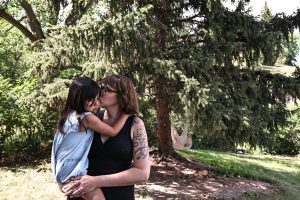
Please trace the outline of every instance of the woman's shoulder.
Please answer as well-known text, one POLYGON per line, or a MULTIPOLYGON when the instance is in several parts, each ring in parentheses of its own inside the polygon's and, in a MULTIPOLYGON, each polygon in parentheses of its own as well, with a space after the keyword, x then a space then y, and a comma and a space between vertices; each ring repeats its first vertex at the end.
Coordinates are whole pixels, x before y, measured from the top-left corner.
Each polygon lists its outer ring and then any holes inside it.
POLYGON ((132 126, 136 126, 141 127, 139 126, 144 126, 144 124, 143 120, 139 117, 135 115, 131 116, 133 117, 132 126))

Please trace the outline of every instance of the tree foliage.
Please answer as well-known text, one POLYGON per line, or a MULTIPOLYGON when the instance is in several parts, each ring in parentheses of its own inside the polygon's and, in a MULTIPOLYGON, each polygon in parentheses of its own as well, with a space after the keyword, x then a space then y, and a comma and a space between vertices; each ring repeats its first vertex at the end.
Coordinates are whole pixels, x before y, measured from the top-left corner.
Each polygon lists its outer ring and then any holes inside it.
POLYGON ((265 22, 269 22, 272 18, 273 16, 271 11, 269 7, 268 6, 267 1, 265 0, 264 7, 262 8, 261 15, 261 21, 265 22))

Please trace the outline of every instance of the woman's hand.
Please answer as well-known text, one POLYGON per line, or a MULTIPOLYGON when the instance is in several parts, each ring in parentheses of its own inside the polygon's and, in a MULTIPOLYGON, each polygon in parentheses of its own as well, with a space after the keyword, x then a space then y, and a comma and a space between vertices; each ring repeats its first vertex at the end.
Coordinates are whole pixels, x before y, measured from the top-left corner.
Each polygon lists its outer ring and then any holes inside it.
POLYGON ((95 189, 97 186, 94 181, 94 177, 86 175, 87 176, 76 177, 72 179, 72 181, 64 186, 63 186, 62 190, 66 196, 75 197, 79 197, 90 191, 95 189))
POLYGON ((62 189, 63 193, 67 196, 75 197, 79 197, 90 191, 94 190, 97 186, 94 181, 94 177, 86 175, 87 176, 80 176, 73 178, 72 178, 71 182, 63 186, 62 189))
POLYGON ((71 196, 73 193, 75 191, 79 189, 80 184, 77 180, 74 180, 70 181, 70 182, 66 184, 61 187, 61 191, 67 196, 71 196))

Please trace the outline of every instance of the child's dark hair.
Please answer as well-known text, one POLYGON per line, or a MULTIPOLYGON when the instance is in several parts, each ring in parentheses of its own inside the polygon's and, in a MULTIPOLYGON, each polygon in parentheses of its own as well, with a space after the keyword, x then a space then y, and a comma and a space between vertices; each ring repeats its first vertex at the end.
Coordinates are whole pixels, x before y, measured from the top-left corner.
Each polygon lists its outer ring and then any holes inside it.
POLYGON ((89 100, 95 100, 95 98, 99 95, 101 91, 99 85, 93 80, 87 77, 79 77, 74 79, 69 88, 69 91, 65 106, 60 115, 59 119, 57 123, 57 129, 62 133, 64 133, 63 128, 64 124, 66 121, 70 113, 74 111, 78 114, 85 112, 84 107, 86 101, 89 100))

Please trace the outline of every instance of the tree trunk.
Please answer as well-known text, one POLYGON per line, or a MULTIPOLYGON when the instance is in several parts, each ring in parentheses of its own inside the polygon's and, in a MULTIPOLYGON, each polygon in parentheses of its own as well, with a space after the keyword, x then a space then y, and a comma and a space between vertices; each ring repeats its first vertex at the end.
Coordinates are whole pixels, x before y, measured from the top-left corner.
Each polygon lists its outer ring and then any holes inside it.
MULTIPOLYGON (((159 141, 159 150, 161 154, 167 154, 171 155, 174 151, 172 143, 171 130, 170 114, 168 98, 168 94, 163 85, 165 84, 164 79, 164 74, 157 75, 156 82, 156 103, 157 125, 157 134, 159 141)), ((166 46, 166 30, 163 28, 157 28, 155 35, 155 43, 161 48, 161 52, 159 54, 160 59, 163 59, 163 52, 166 46)), ((162 13, 165 13, 168 5, 166 4, 160 4, 155 6, 154 11, 155 18, 163 24, 167 24, 166 16, 162 15, 162 13)))
POLYGON ((168 97, 166 91, 164 91, 160 84, 156 88, 156 103, 157 123, 157 133, 159 141, 159 149, 160 153, 165 154, 171 154, 175 151, 172 145, 171 131, 170 114, 168 103, 168 97))

